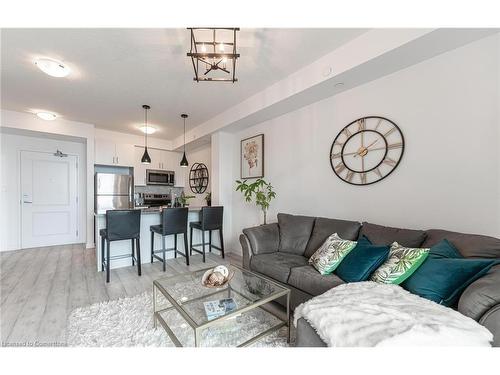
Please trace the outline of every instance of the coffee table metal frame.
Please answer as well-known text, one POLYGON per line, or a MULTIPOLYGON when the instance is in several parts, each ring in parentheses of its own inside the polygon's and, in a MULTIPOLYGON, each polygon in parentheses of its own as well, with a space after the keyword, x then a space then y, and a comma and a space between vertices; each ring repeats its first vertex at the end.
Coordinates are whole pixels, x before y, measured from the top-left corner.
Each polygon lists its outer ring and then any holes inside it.
MULTIPOLYGON (((273 315, 280 320, 280 322, 246 341, 238 345, 238 347, 243 347, 251 345, 266 336, 278 330, 284 326, 287 326, 287 342, 290 343, 290 289, 264 276, 235 265, 230 266, 251 274, 277 286, 283 290, 272 294, 268 296, 230 313, 206 322, 202 324, 197 324, 175 299, 168 292, 158 281, 170 278, 168 277, 159 279, 153 281, 153 313, 154 327, 156 330, 158 321, 166 332, 177 348, 183 346, 177 337, 161 315, 161 313, 175 309, 191 327, 194 331, 195 339, 195 347, 200 346, 200 332, 205 329, 216 324, 261 306, 284 296, 287 296, 286 309, 286 321, 266 309, 264 310, 273 315), (157 311, 157 296, 158 290, 170 302, 172 306, 157 311)), ((197 300, 204 299, 212 295, 219 294, 225 290, 218 289, 211 293, 185 301, 186 304, 197 300)), ((231 287, 229 282, 227 288, 228 298, 232 291, 246 299, 248 298, 231 287)), ((213 267, 208 268, 186 273, 184 275, 190 275, 212 269, 213 267)), ((178 277, 183 275, 177 275, 170 277, 178 277)))

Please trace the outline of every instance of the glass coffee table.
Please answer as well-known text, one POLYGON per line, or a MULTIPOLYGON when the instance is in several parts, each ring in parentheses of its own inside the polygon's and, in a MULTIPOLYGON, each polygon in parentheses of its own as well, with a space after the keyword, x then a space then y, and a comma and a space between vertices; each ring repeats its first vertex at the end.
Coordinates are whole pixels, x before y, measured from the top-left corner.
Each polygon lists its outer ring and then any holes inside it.
POLYGON ((248 346, 286 326, 287 332, 287 341, 290 342, 290 290, 266 277, 233 265, 227 265, 230 272, 234 272, 234 276, 227 284, 220 288, 209 288, 202 285, 201 280, 203 275, 209 268, 193 272, 158 279, 153 282, 153 303, 154 325, 156 329, 158 321, 176 346, 248 346), (235 304, 231 311, 222 316, 208 318, 205 303, 216 302, 230 297, 235 304), (280 298, 286 298, 286 321, 268 311, 264 305, 280 298))

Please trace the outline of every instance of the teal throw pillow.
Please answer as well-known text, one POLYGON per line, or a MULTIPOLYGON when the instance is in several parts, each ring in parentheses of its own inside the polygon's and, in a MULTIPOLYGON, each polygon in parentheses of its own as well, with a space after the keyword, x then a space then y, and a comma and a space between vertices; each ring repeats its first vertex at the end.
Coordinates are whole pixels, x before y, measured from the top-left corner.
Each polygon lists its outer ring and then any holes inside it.
POLYGON ((467 286, 486 274, 492 266, 499 263, 499 260, 489 259, 467 259, 463 258, 455 247, 448 240, 443 240, 431 248, 428 257, 422 265, 405 281, 400 285, 410 292, 443 305, 448 306, 454 306, 467 286))
POLYGON ((340 278, 346 282, 358 282, 367 280, 370 276, 387 258, 389 253, 390 247, 386 246, 373 245, 366 236, 362 236, 353 250, 347 254, 335 271, 335 272, 340 278))

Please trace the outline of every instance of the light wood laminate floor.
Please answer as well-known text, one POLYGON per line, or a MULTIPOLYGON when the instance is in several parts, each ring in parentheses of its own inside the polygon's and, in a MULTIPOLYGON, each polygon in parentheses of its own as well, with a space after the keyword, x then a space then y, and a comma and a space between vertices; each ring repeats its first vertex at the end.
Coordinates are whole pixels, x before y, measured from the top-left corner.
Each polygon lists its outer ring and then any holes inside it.
POLYGON ((105 283, 105 273, 96 271, 95 249, 85 249, 82 244, 18 250, 0 253, 1 298, 0 313, 2 345, 66 345, 66 324, 67 318, 73 309, 99 302, 135 295, 152 288, 152 280, 162 277, 209 267, 229 262, 241 265, 241 257, 227 252, 225 261, 217 253, 207 253, 206 263, 202 263, 202 255, 193 255, 190 259, 190 267, 186 266, 184 257, 168 260, 166 272, 162 271, 161 262, 142 264, 142 277, 137 276, 137 268, 132 266, 111 270, 110 283, 105 283))

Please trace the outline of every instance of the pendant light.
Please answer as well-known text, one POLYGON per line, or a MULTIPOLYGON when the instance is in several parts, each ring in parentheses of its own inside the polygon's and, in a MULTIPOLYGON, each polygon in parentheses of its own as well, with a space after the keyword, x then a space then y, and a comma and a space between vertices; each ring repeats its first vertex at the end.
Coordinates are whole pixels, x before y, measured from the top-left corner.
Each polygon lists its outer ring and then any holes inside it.
POLYGON ((186 118, 189 116, 186 114, 181 114, 182 119, 183 117, 184 127, 184 151, 182 159, 180 163, 181 168, 182 167, 186 167, 189 165, 188 161, 186 157, 185 147, 186 143, 185 139, 186 131, 186 124, 185 126, 186 118))
POLYGON ((144 153, 141 159, 141 163, 145 164, 149 164, 151 163, 151 159, 148 153, 147 146, 147 137, 148 133, 147 128, 148 127, 147 122, 147 112, 150 108, 150 106, 148 105, 143 105, 142 108, 144 108, 145 112, 145 129, 146 127, 145 136, 145 148, 144 153))

